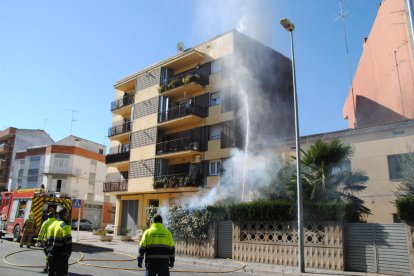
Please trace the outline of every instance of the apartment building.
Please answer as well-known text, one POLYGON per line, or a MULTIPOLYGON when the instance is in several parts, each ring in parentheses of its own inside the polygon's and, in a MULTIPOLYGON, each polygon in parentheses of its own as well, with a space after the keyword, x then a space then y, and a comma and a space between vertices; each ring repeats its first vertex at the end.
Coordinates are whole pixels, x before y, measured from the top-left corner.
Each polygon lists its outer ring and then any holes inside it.
POLYGON ((108 173, 103 192, 116 196, 116 210, 115 223, 117 229, 128 228, 135 235, 137 228, 147 225, 146 210, 148 206, 175 205, 180 203, 182 198, 199 195, 220 184, 221 165, 223 161, 230 157, 233 148, 244 148, 249 140, 285 139, 293 136, 293 103, 291 61, 280 54, 243 34, 236 31, 231 31, 194 47, 180 50, 178 54, 139 71, 118 81, 115 85, 115 99, 110 106, 113 116, 112 126, 109 128, 110 150, 106 158, 108 173))
POLYGON ((363 51, 348 95, 343 108, 343 117, 347 119, 350 128, 363 127, 411 119, 414 119, 414 69, 413 14, 412 0, 383 0, 379 7, 376 18, 369 35, 363 42, 363 51))
POLYGON ((43 130, 19 129, 12 127, 5 129, 0 132, 0 191, 7 190, 12 190, 17 188, 16 179, 11 176, 13 170, 13 166, 15 158, 16 152, 33 146, 48 145, 54 142, 52 138, 43 130))
MULTIPOLYGON (((111 203, 109 196, 105 196, 103 192, 103 183, 105 180, 107 169, 105 163, 105 146, 94 142, 71 135, 55 143, 45 146, 31 147, 16 153, 14 168, 12 176, 16 181, 18 188, 26 189, 31 188, 38 188, 43 184, 45 188, 50 192, 57 192, 67 194, 74 198, 82 199, 82 206, 80 211, 81 218, 89 219, 97 228, 103 224, 107 224, 113 222, 113 203, 111 203)), ((73 219, 77 219, 78 215, 77 211, 73 209, 72 216, 73 219)))

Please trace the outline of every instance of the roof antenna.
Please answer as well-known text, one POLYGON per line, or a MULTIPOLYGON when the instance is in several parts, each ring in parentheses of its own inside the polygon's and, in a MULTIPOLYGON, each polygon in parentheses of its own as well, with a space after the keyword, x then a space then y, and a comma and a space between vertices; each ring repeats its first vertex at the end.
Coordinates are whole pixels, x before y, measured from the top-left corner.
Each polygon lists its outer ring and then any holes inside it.
POLYGON ((72 112, 71 120, 70 129, 70 135, 72 135, 72 131, 73 123, 74 122, 78 121, 74 119, 74 115, 75 113, 79 114, 79 110, 69 109, 65 109, 65 111, 70 112, 72 112))
POLYGON ((357 126, 357 121, 356 110, 354 93, 353 86, 353 82, 351 68, 350 57, 348 43, 347 33, 345 25, 345 19, 346 15, 343 10, 343 4, 344 0, 338 0, 339 6, 339 15, 337 19, 341 19, 342 24, 343 28, 344 37, 346 49, 347 60, 348 64, 349 78, 351 90, 352 101, 353 105, 354 117, 354 128, 358 127, 357 126))

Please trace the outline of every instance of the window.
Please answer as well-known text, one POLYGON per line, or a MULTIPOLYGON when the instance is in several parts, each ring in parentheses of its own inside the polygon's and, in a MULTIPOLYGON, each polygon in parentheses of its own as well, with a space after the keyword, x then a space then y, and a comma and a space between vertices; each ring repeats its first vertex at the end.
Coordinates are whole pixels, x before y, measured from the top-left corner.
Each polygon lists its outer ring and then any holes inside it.
POLYGON ((413 154, 414 153, 408 153, 406 154, 402 154, 388 155, 387 158, 388 163, 389 179, 392 180, 401 180, 402 178, 402 164, 403 160, 413 154))
POLYGON ((89 184, 91 185, 95 185, 96 177, 96 173, 89 173, 89 184))
POLYGON ((61 154, 56 154, 54 157, 54 166, 57 167, 68 167, 69 165, 69 155, 61 154))
POLYGON ((32 156, 28 159, 30 160, 30 165, 28 166, 32 169, 38 169, 40 166, 40 156, 32 156))
POLYGON ((155 199, 150 199, 149 202, 149 206, 158 207, 159 205, 159 200, 155 199))
POLYGON ((210 128, 210 140, 214 140, 222 138, 221 137, 222 128, 220 124, 216 124, 218 125, 211 125, 210 128))
POLYGON ((213 106, 221 104, 221 97, 220 92, 215 92, 210 94, 210 106, 213 106))
POLYGON ((221 167, 221 160, 213 160, 211 161, 210 162, 209 171, 209 175, 220 175, 221 167))
POLYGON ((211 74, 215 74, 216 73, 221 72, 221 61, 219 60, 215 60, 211 62, 211 74))

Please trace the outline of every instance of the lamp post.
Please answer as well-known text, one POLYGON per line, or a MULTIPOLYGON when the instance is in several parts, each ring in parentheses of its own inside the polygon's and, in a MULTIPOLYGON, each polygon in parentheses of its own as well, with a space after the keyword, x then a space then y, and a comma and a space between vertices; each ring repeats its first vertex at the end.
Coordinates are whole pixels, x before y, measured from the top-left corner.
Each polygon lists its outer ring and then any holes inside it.
POLYGON ((296 150, 296 156, 297 178, 297 204, 298 226, 298 255, 299 259, 298 266, 301 272, 305 272, 304 251, 304 246, 303 223, 303 215, 302 192, 301 176, 300 161, 300 154, 299 131, 298 108, 296 86, 296 80, 295 65, 294 52, 293 33, 295 26, 286 18, 282 18, 279 23, 290 33, 291 39, 292 68, 293 87, 294 105, 295 136, 296 150))

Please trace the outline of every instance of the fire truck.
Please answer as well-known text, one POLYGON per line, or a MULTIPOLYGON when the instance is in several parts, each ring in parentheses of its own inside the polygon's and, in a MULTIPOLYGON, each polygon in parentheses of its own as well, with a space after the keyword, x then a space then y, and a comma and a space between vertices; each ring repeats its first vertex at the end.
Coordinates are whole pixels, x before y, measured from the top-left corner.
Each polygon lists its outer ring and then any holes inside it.
POLYGON ((13 241, 20 241, 22 234, 23 224, 32 212, 36 227, 36 237, 44 220, 46 220, 48 212, 55 212, 58 206, 62 206, 67 208, 71 213, 72 205, 72 199, 68 196, 64 194, 53 192, 48 192, 44 189, 22 189, 11 192, 5 192, 1 193, 0 204, 0 236, 8 234, 13 236, 13 241))

